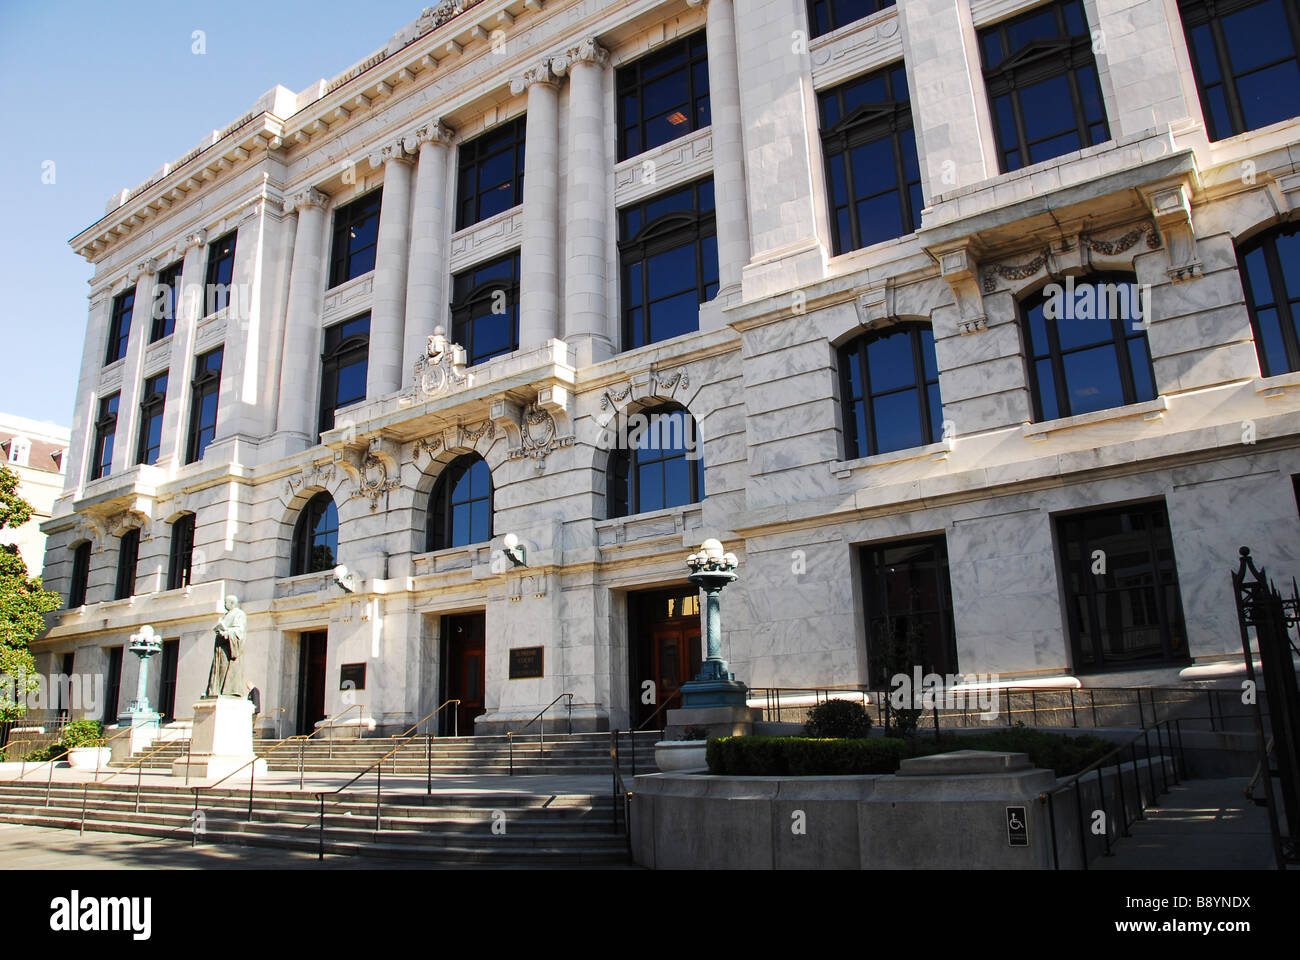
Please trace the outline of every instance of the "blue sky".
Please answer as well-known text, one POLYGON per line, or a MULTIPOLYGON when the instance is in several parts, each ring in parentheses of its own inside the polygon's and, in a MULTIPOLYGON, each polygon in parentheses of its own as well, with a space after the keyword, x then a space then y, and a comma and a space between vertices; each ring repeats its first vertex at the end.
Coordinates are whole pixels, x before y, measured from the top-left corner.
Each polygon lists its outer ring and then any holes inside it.
POLYGON ((215 128, 221 128, 247 111, 259 95, 279 83, 297 92, 321 78, 332 77, 380 47, 429 3, 370 0, 363 4, 333 4, 303 0, 227 0, 204 4, 171 0, 0 0, 0 132, 0 188, 10 218, 0 237, 0 411, 70 426, 85 330, 90 265, 70 249, 67 240, 101 217, 109 195, 144 181, 155 169, 185 153, 215 128), (195 30, 204 30, 206 53, 193 53, 195 30), (53 161, 54 184, 42 183, 47 161, 53 161))

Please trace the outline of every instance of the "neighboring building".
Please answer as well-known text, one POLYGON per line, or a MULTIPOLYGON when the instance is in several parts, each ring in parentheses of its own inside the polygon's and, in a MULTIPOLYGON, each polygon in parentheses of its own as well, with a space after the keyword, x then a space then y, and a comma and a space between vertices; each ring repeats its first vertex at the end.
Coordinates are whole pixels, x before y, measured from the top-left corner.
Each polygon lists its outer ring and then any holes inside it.
POLYGON ((393 732, 457 697, 462 731, 513 728, 568 692, 577 729, 635 724, 687 677, 699 655, 698 594, 685 579, 685 556, 714 535, 741 558, 740 579, 723 594, 724 652, 738 678, 758 688, 885 683, 907 641, 928 671, 1098 684, 1167 683, 1230 672, 1241 651, 1228 576, 1244 543, 1276 574, 1300 573, 1300 172, 1300 33, 1292 0, 1054 0, 762 1, 483 0, 431 8, 354 68, 298 94, 277 86, 242 117, 119 197, 71 245, 95 267, 66 487, 47 531, 46 582, 71 600, 36 647, 47 661, 108 674, 112 716, 137 667, 122 645, 145 622, 168 639, 153 680, 166 711, 184 716, 204 687, 222 595, 237 593, 249 615, 249 676, 297 730, 354 707, 393 732), (523 567, 500 554, 507 533, 527 549, 523 567))
POLYGON ((70 433, 68 429, 54 424, 0 413, 0 458, 19 478, 18 494, 32 507, 32 518, 19 528, 0 531, 0 543, 16 544, 31 577, 41 576, 45 554, 46 536, 41 529, 41 524, 50 518, 54 504, 63 492, 65 465, 70 433))

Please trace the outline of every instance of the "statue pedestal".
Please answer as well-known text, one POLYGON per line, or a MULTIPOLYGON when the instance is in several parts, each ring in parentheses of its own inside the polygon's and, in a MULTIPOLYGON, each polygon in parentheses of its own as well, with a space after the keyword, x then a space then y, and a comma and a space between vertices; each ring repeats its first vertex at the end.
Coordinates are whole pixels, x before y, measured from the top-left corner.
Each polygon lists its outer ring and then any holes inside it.
POLYGON ((151 711, 139 711, 133 710, 119 715, 119 724, 105 728, 106 736, 112 737, 129 727, 131 732, 117 736, 110 743, 113 761, 123 760, 134 754, 146 752, 160 736, 161 726, 161 715, 151 711))
POLYGON ((254 761, 252 721, 254 705, 244 697, 205 698, 195 704, 189 757, 174 761, 171 775, 193 779, 222 778, 239 769, 238 779, 249 777, 255 769, 258 776, 266 774, 266 761, 260 758, 254 761))

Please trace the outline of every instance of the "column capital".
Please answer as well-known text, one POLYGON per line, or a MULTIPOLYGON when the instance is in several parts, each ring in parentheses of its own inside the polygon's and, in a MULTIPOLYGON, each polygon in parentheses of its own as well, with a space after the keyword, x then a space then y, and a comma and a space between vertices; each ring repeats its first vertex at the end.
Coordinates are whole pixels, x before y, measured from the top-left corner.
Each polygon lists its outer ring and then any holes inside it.
MULTIPOLYGON (((415 142, 416 149, 425 143, 430 143, 450 145, 455 135, 455 131, 440 119, 435 119, 417 128, 412 136, 415 142)), ((412 138, 408 137, 408 142, 412 138)))
POLYGON ((512 78, 510 82, 510 87, 512 94, 521 94, 535 84, 558 85, 559 77, 553 68, 551 59, 545 59, 519 76, 512 78))
POLYGON ((564 76, 575 63, 591 63, 597 66, 603 66, 609 61, 609 52, 593 37, 583 38, 577 45, 566 50, 558 56, 552 59, 551 64, 552 71, 559 76, 564 76))
POLYGON ((156 258, 149 257, 139 261, 129 273, 129 279, 133 282, 138 282, 142 276, 156 274, 158 269, 156 258))
POLYGON ((372 168, 377 168, 391 161, 409 162, 407 154, 414 149, 414 134, 400 136, 379 146, 369 154, 369 163, 372 168))
POLYGON ((330 199, 328 195, 314 187, 308 187, 289 196, 282 202, 286 214, 293 213, 307 207, 313 207, 324 208, 330 199))
POLYGON ((183 249, 187 250, 191 248, 205 245, 207 241, 207 231, 204 229, 200 229, 186 235, 183 245, 183 249))

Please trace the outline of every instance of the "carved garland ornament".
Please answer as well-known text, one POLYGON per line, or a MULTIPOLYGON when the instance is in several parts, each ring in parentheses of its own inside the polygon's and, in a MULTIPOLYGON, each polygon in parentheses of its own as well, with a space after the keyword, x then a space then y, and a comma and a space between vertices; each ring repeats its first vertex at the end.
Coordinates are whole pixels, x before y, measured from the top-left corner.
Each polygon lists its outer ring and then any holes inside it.
POLYGON ((396 489, 400 486, 400 477, 389 478, 385 461, 380 457, 372 453, 367 453, 362 464, 360 482, 351 499, 364 497, 370 500, 370 509, 372 513, 377 510, 380 497, 387 492, 396 489))
POLYGON ((508 450, 507 459, 532 458, 539 473, 544 469, 546 457, 555 450, 561 447, 574 445, 575 439, 573 435, 558 438, 555 420, 549 411, 535 403, 524 407, 520 429, 520 447, 508 450))
POLYGON ((311 485, 327 486, 333 479, 336 471, 332 463, 327 466, 316 465, 310 470, 288 478, 286 482, 288 495, 291 498, 310 481, 311 485))
POLYGON ((1118 255, 1133 247, 1145 235, 1147 250, 1159 249, 1161 242, 1154 223, 1140 224, 1119 237, 1109 241, 1099 240, 1087 234, 1081 235, 1080 240, 1089 250, 1108 256, 1118 255))
MULTIPOLYGON (((670 377, 665 377, 655 370, 650 370, 649 377, 654 386, 653 393, 659 395, 663 393, 672 394, 680 387, 684 389, 689 387, 689 377, 684 370, 679 369, 670 377)), ((634 387, 634 383, 628 383, 624 388, 616 390, 606 390, 601 399, 601 410, 608 410, 611 406, 622 402, 630 396, 634 387)))

